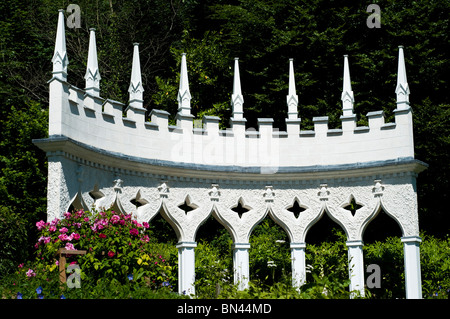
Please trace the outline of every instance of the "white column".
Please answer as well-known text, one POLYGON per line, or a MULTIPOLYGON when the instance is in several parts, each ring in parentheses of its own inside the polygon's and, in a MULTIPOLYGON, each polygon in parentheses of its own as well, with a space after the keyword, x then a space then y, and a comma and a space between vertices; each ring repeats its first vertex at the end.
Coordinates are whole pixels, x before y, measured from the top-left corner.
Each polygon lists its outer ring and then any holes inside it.
POLYGON ((195 294, 195 288, 194 284, 195 280, 195 249, 197 246, 197 242, 181 242, 176 245, 178 249, 178 290, 179 294, 184 294, 188 295, 195 294))
POLYGON ((248 288, 249 276, 249 255, 250 243, 236 243, 233 245, 234 253, 233 251, 234 273, 234 283, 238 285, 238 290, 244 290, 248 288))
POLYGON ((291 251, 292 269, 292 285, 299 290, 302 285, 306 282, 306 272, 305 257, 305 253, 306 243, 291 243, 290 246, 291 251))
MULTIPOLYGON (((364 296, 364 272, 363 249, 363 242, 358 240, 353 241, 347 241, 346 244, 348 248, 349 272, 350 282, 351 280, 349 290, 352 291, 359 291, 360 296, 364 296)), ((350 298, 352 298, 358 293, 352 293, 350 298)))
POLYGON ((401 240, 404 246, 404 260, 405 274, 406 296, 407 299, 422 299, 421 273, 420 262, 420 250, 419 246, 422 239, 418 236, 410 236, 408 237, 402 237, 401 240))

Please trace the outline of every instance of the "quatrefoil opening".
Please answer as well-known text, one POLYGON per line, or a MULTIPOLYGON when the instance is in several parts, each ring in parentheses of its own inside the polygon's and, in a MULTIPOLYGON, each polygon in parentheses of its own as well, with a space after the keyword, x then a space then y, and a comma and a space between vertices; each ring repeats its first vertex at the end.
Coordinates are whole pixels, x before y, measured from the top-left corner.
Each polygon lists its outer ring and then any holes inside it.
POLYGON ((179 205, 178 204, 178 209, 179 208, 184 211, 187 216, 187 213, 194 210, 198 208, 198 205, 194 204, 191 199, 189 195, 187 195, 183 203, 179 205))
POLYGON ((353 195, 352 196, 351 194, 350 199, 347 205, 343 206, 343 208, 351 212, 352 216, 355 216, 356 212, 361 208, 364 206, 357 203, 353 195))
POLYGON ((240 198, 237 205, 231 208, 232 211, 236 212, 239 216, 239 218, 242 218, 242 216, 245 212, 246 213, 252 209, 251 207, 245 205, 242 198, 240 198))
POLYGON ((300 204, 300 202, 298 198, 295 198, 293 204, 288 208, 287 209, 288 211, 293 213, 295 218, 298 219, 298 216, 299 218, 301 212, 305 211, 308 208, 300 204))

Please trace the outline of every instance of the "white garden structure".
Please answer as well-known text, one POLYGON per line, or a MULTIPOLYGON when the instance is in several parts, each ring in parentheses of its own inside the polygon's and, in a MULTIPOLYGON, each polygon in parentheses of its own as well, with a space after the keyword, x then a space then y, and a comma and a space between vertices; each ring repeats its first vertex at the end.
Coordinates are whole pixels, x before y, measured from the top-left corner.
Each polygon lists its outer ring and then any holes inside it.
POLYGON ((406 75, 403 46, 398 51, 397 103, 394 123, 385 123, 383 110, 367 113, 369 126, 357 126, 353 107, 354 95, 351 86, 348 57, 344 56, 341 129, 328 129, 328 116, 313 118, 314 130, 302 131, 294 77, 293 60, 289 60, 289 88, 287 96, 286 132, 272 128, 272 118, 258 118, 258 130, 246 129, 245 109, 239 74, 239 61, 235 58, 232 100, 232 116, 229 129, 219 130, 219 117, 204 115, 202 128, 193 128, 186 57, 182 55, 176 126, 168 125, 169 112, 153 109, 147 121, 143 100, 144 87, 141 78, 138 44, 135 42, 128 104, 100 97, 100 72, 97 61, 95 30, 91 28, 85 90, 67 83, 68 57, 66 51, 64 16, 60 9, 53 61, 53 76, 49 82, 49 137, 32 141, 48 156, 48 221, 59 218, 70 209, 110 208, 129 213, 140 222, 150 222, 159 213, 169 222, 178 236, 179 264, 179 292, 194 293, 196 234, 199 228, 211 215, 229 231, 234 243, 234 279, 241 289, 245 289, 251 276, 249 272, 249 239, 254 228, 265 218, 271 218, 288 233, 292 257, 292 284, 300 288, 305 281, 305 256, 307 232, 325 213, 346 232, 351 285, 349 290, 364 293, 363 233, 365 229, 382 209, 397 222, 402 232, 406 288, 406 298, 421 298, 420 244, 416 184, 416 176, 428 166, 414 157, 412 109, 409 104, 409 89, 406 75), (360 207, 354 215, 347 207, 353 199, 360 207), (295 205, 303 211, 296 217, 292 210, 295 205), (185 212, 181 205, 189 205, 192 210, 185 212), (245 213, 236 213, 236 206, 245 213))

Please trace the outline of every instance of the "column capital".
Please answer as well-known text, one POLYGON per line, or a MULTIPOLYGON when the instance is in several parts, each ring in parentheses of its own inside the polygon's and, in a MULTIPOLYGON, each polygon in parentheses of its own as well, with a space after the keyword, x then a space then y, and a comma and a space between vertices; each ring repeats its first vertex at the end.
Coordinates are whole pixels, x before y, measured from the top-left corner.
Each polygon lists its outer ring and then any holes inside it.
POLYGON ((290 249, 304 249, 306 248, 306 244, 305 242, 301 242, 297 243, 296 242, 292 242, 291 244, 290 242, 290 249))
POLYGON ((422 238, 419 236, 407 236, 405 237, 401 237, 401 242, 404 243, 412 243, 410 242, 416 243, 420 243, 422 242, 422 238))
POLYGON ((351 241, 346 241, 347 248, 348 247, 363 246, 364 244, 362 240, 349 240, 351 241))
POLYGON ((176 248, 196 248, 197 246, 197 242, 180 242, 176 244, 176 248))
POLYGON ((233 249, 250 249, 250 243, 234 243, 233 245, 233 249))

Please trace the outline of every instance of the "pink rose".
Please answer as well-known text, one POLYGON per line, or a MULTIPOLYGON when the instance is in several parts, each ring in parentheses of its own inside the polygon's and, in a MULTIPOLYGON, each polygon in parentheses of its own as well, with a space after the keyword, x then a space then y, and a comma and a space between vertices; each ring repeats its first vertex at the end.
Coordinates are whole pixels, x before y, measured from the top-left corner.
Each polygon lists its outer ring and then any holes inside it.
POLYGON ((110 258, 114 257, 115 253, 111 251, 110 252, 109 250, 108 255, 110 258))
POLYGON ((117 215, 113 215, 111 218, 111 222, 114 224, 118 223, 120 221, 120 217, 117 215))
POLYGON ((56 230, 56 226, 52 225, 49 227, 49 231, 51 232, 55 232, 56 230))
POLYGON ((149 228, 149 224, 147 222, 143 222, 143 226, 148 229, 149 228))
POLYGON ((130 234, 133 235, 137 236, 139 233, 139 231, 135 228, 133 228, 130 230, 130 234))
POLYGON ((59 229, 60 234, 61 233, 65 233, 68 232, 68 229, 65 227, 63 227, 59 229))

